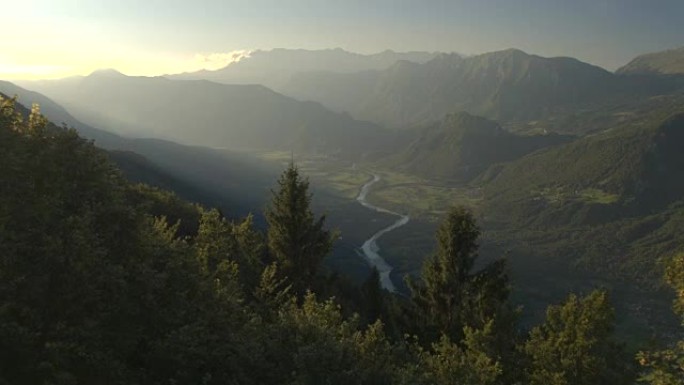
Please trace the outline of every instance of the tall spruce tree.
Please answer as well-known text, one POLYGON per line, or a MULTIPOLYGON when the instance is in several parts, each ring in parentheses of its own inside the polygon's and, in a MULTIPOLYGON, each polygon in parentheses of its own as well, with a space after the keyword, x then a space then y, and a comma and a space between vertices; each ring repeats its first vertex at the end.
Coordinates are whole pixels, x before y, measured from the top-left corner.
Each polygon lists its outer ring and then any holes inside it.
POLYGON ((278 268, 282 277, 287 277, 294 291, 300 295, 310 288, 322 260, 331 250, 335 235, 324 228, 325 222, 325 215, 316 219, 310 207, 312 196, 309 192, 309 181, 300 176, 298 168, 291 162, 289 167, 283 172, 278 181, 278 191, 272 191, 273 196, 272 201, 265 213, 268 224, 268 248, 271 256, 278 264, 278 268))
POLYGON ((500 260, 479 271, 474 271, 474 265, 478 255, 478 239, 480 231, 471 212, 462 207, 453 207, 437 231, 437 251, 425 261, 422 271, 422 285, 408 281, 412 291, 412 300, 425 318, 425 328, 432 329, 456 342, 460 342, 464 338, 463 327, 482 328, 489 320, 494 319, 508 297, 508 279, 505 273, 505 264, 500 260))

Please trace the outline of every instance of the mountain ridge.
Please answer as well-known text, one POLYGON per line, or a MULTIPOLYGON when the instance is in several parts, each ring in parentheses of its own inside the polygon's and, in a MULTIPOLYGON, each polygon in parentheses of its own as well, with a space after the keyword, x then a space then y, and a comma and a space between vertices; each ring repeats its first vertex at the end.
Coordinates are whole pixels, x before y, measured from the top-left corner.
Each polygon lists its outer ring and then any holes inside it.
POLYGON ((278 48, 270 50, 259 50, 253 51, 247 56, 216 70, 206 70, 166 75, 166 77, 173 79, 193 80, 204 79, 226 84, 261 84, 278 91, 288 82, 291 76, 303 72, 326 70, 341 73, 347 73, 371 70, 384 69, 399 60, 407 60, 423 62, 432 58, 436 53, 419 51, 399 52, 388 50, 373 54, 361 54, 347 51, 340 48, 315 50, 301 49, 278 48))
POLYGON ((91 125, 105 128, 123 135, 162 138, 191 145, 236 149, 291 150, 311 153, 324 152, 329 154, 353 152, 355 156, 374 149, 372 145, 382 142, 383 130, 377 125, 352 119, 348 115, 332 112, 315 102, 301 102, 278 93, 262 85, 227 85, 205 80, 174 80, 162 77, 113 77, 90 76, 63 84, 58 81, 34 83, 38 90, 56 99, 82 120, 91 125))
POLYGON ((640 55, 633 59, 627 64, 616 71, 617 74, 634 75, 680 75, 684 74, 684 46, 682 47, 640 55))
POLYGON ((401 170, 425 177, 445 179, 460 182, 468 182, 494 164, 513 160, 540 149, 569 142, 572 138, 554 134, 546 135, 524 136, 513 134, 503 128, 496 122, 464 112, 460 112, 447 115, 441 122, 422 129, 419 136, 400 153, 389 158, 386 163, 401 170))
POLYGON ((250 157, 243 155, 193 146, 188 146, 160 139, 147 139, 123 137, 114 133, 95 128, 78 120, 60 105, 42 94, 28 90, 5 81, 0 81, 0 92, 12 96, 18 96, 18 105, 39 103, 41 113, 57 125, 64 125, 76 129, 82 137, 94 141, 95 145, 107 151, 119 165, 127 165, 124 169, 134 180, 147 182, 160 187, 171 188, 182 197, 211 205, 224 206, 228 203, 238 214, 243 215, 260 207, 267 196, 269 184, 276 173, 250 157), (146 180, 140 176, 149 176, 146 180), (129 155, 135 153, 138 157, 129 155))
POLYGON ((538 120, 598 108, 610 104, 615 105, 681 88, 682 84, 649 77, 631 77, 614 74, 600 67, 568 57, 545 57, 529 54, 517 49, 508 49, 468 57, 440 54, 426 63, 398 62, 386 70, 347 75, 324 73, 302 75, 293 79, 282 92, 302 100, 316 100, 335 111, 346 111, 358 119, 371 121, 394 128, 406 128, 438 120, 451 111, 464 111, 506 123, 538 120), (336 97, 324 96, 322 89, 336 97))

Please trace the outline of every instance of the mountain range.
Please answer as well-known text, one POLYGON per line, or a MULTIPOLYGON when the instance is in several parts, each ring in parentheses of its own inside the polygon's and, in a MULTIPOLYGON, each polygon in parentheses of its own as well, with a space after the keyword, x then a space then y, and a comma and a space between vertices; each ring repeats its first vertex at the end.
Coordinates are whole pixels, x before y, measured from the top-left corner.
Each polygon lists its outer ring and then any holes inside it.
MULTIPOLYGON (((634 283, 653 282, 660 273, 658 259, 669 255, 684 243, 680 230, 684 223, 684 135, 684 82, 679 65, 684 63, 680 49, 639 57, 615 73, 571 58, 545 58, 513 49, 468 57, 455 54, 386 54, 382 58, 351 54, 335 50, 321 52, 280 50, 258 52, 219 71, 164 77, 130 77, 114 71, 99 71, 89 76, 20 84, 43 95, 0 81, 0 92, 18 96, 22 104, 38 103, 49 119, 75 127, 81 134, 105 149, 130 179, 173 189, 186 197, 213 205, 229 202, 236 215, 261 207, 276 173, 269 166, 245 153, 249 150, 288 152, 342 159, 341 164, 412 174, 404 180, 434 183, 449 195, 444 201, 455 202, 464 193, 483 226, 487 244, 511 251, 513 269, 556 269, 563 278, 569 267, 583 266, 591 277, 625 289, 623 295, 640 306, 654 298, 634 283)), ((422 232, 422 217, 412 215, 412 228, 422 232)), ((410 234, 410 250, 415 254, 415 240, 423 235, 410 234)), ((555 280, 546 287, 561 291, 565 288, 555 280)), ((346 198, 345 212, 358 204, 346 198)), ((420 262, 420 255, 412 255, 408 265, 420 262)), ((545 283, 524 282, 531 287, 543 288, 545 283)))
POLYGON ((338 73, 351 73, 369 70, 379 70, 387 68, 399 61, 404 60, 421 63, 431 59, 438 53, 422 52, 396 52, 389 50, 374 54, 366 55, 349 52, 339 48, 319 50, 291 49, 278 48, 271 50, 257 50, 221 69, 212 71, 208 70, 172 75, 167 75, 167 78, 189 80, 208 80, 228 84, 260 84, 279 92, 293 75, 306 72, 327 71, 338 73))
POLYGON ((567 57, 547 58, 528 54, 516 48, 469 57, 452 54, 442 54, 425 63, 402 61, 385 70, 345 74, 320 72, 297 75, 281 92, 303 100, 317 100, 335 111, 346 111, 356 118, 370 121, 390 127, 404 128, 442 119, 445 114, 462 111, 504 122, 539 120, 641 99, 681 89, 682 81, 617 75, 598 67, 567 57))
POLYGON ((114 71, 99 71, 85 77, 25 84, 56 100, 85 123, 122 135, 140 137, 162 138, 185 144, 237 150, 278 150, 311 153, 342 154, 357 156, 369 151, 382 149, 385 131, 375 124, 356 120, 345 114, 333 112, 314 102, 302 102, 275 92, 261 85, 226 85, 203 80, 173 80, 162 77, 129 77, 114 71))
POLYGON ((229 207, 234 211, 230 215, 244 215, 262 206, 277 170, 248 155, 193 146, 187 146, 164 140, 151 138, 145 139, 127 138, 83 123, 68 112, 60 105, 42 94, 24 89, 9 82, 0 81, 0 92, 8 96, 17 96, 18 103, 29 106, 35 103, 39 105, 41 113, 57 125, 66 125, 76 129, 83 138, 95 141, 95 145, 108 151, 111 157, 132 180, 172 190, 188 200, 220 207, 229 207))

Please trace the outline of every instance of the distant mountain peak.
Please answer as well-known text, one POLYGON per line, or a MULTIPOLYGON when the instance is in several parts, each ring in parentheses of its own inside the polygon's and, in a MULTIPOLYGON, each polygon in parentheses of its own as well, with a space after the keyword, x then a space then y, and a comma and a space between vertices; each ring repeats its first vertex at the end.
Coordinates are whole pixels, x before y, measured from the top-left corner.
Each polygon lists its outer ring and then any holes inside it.
POLYGON ((653 74, 666 75, 679 75, 684 74, 684 47, 680 47, 659 52, 651 53, 638 56, 631 61, 626 65, 617 70, 616 73, 620 74, 635 75, 653 74))
POLYGON ((111 68, 107 69, 99 69, 94 71, 89 75, 87 76, 92 77, 126 77, 128 76, 124 74, 115 69, 111 68))
POLYGON ((506 59, 510 58, 517 59, 530 58, 535 56, 517 48, 510 48, 496 51, 487 52, 471 56, 469 58, 497 58, 506 59))
POLYGON ((520 49, 516 48, 510 48, 499 51, 491 52, 494 54, 508 55, 521 56, 531 56, 531 55, 520 49))
POLYGON ((421 63, 431 60, 436 54, 428 52, 397 52, 389 50, 372 54, 365 54, 355 53, 339 47, 323 49, 306 49, 274 48, 270 50, 256 50, 239 62, 233 63, 223 68, 211 71, 203 70, 197 72, 166 76, 173 79, 203 79, 228 84, 261 84, 281 92, 295 75, 314 72, 350 73, 387 69, 399 61, 406 60, 421 63))

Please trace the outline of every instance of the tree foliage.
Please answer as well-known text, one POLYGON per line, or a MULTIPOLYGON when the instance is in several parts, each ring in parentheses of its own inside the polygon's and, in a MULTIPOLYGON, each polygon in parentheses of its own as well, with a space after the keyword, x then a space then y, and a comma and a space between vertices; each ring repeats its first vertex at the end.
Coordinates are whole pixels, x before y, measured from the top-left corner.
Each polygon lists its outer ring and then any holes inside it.
POLYGON ((545 322, 532 330, 530 336, 523 349, 530 361, 527 375, 530 384, 571 385, 628 384, 632 381, 630 368, 619 345, 613 341, 614 313, 609 303, 607 293, 603 291, 595 291, 585 297, 581 298, 573 294, 561 305, 550 306, 547 311, 545 322))
POLYGON ((478 240, 480 231, 471 212, 460 206, 450 210, 437 232, 437 251, 427 259, 423 267, 421 284, 411 283, 412 298, 424 319, 427 328, 434 328, 440 334, 447 336, 453 341, 459 342, 463 339, 465 326, 480 329, 500 314, 507 299, 509 290, 504 260, 497 261, 478 271, 474 269, 478 253, 478 240))
POLYGON ((292 162, 278 179, 278 190, 274 191, 272 201, 265 213, 268 224, 268 248, 271 256, 278 264, 280 273, 289 279, 296 293, 301 294, 311 287, 314 278, 324 257, 331 251, 334 234, 324 228, 325 224, 325 215, 316 219, 310 207, 311 197, 308 180, 301 177, 296 166, 292 162))
MULTIPOLYGON (((640 352, 637 357, 640 364, 648 370, 643 375, 641 380, 652 385, 684 385, 684 340, 674 341, 668 348, 660 351, 648 352, 640 352)), ((682 317, 682 325, 684 325, 684 254, 680 254, 671 260, 666 273, 666 282, 675 290, 676 298, 673 305, 674 311, 682 317)))
MULTIPOLYGON (((518 339, 515 314, 508 304, 508 280, 505 262, 497 261, 476 269, 479 230, 471 213, 458 207, 450 212, 438 232, 438 250, 425 264, 422 283, 415 283, 411 300, 381 291, 377 270, 359 287, 350 289, 343 279, 322 276, 319 265, 332 246, 333 234, 324 228, 325 217, 314 217, 308 183, 292 164, 283 174, 266 215, 269 229, 264 233, 255 227, 252 216, 239 220, 225 218, 219 211, 186 203, 171 193, 127 182, 103 152, 71 130, 54 126, 41 117, 37 107, 25 111, 11 99, 0 99, 0 384, 455 384, 491 385, 522 383, 518 374, 523 370, 532 384, 620 384, 630 371, 611 337, 613 317, 605 292, 596 292, 584 298, 573 296, 563 305, 549 307, 546 322, 534 329, 518 353, 513 348, 518 339), (331 297, 330 293, 345 293, 346 298, 331 297), (317 282, 318 294, 309 290, 317 282)), ((650 371, 644 378, 657 385, 681 385, 681 344, 673 349, 642 356, 650 371)), ((683 258, 677 258, 668 272, 668 280, 679 293, 676 311, 684 312, 683 258)))

